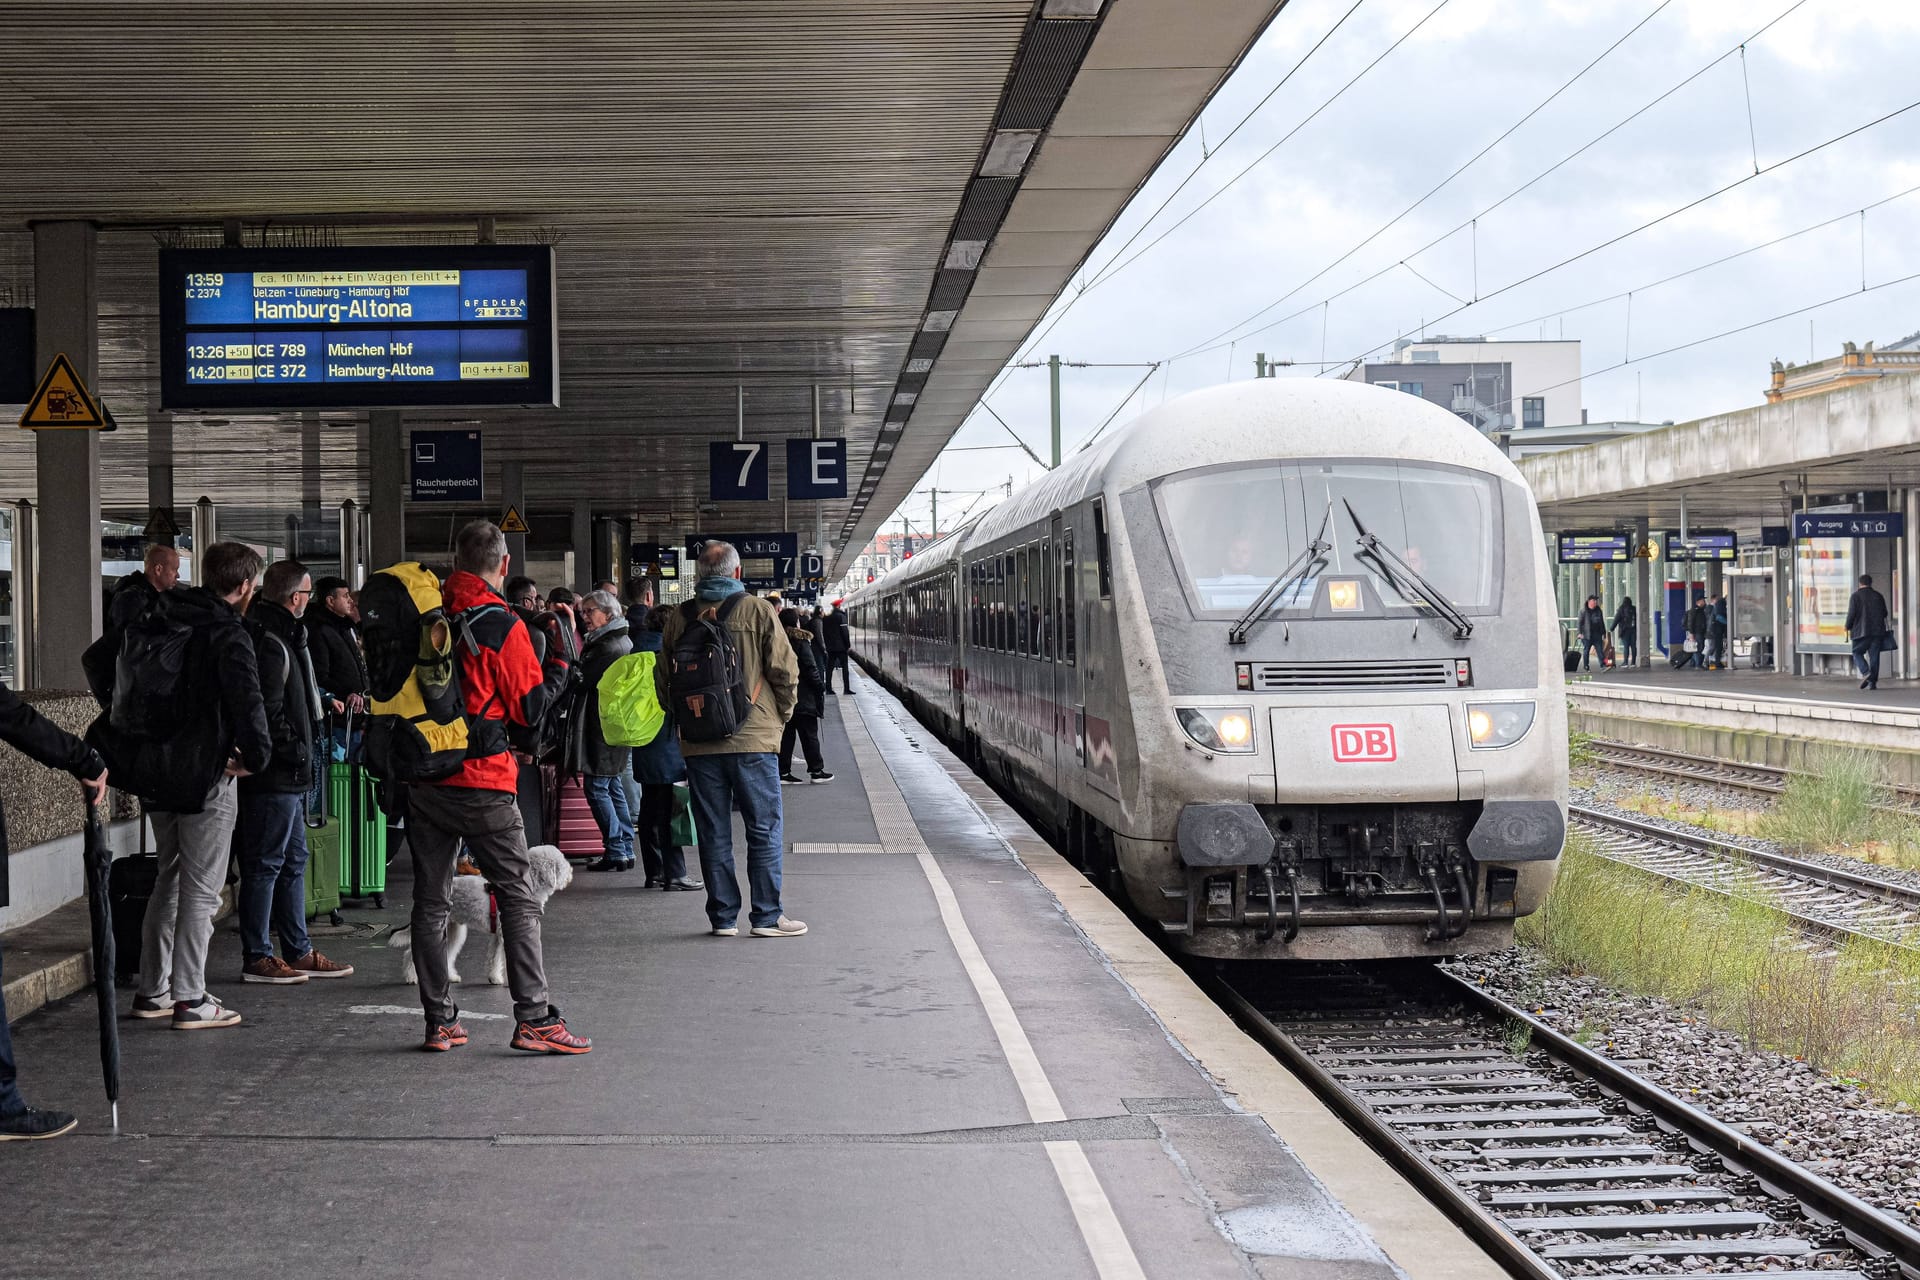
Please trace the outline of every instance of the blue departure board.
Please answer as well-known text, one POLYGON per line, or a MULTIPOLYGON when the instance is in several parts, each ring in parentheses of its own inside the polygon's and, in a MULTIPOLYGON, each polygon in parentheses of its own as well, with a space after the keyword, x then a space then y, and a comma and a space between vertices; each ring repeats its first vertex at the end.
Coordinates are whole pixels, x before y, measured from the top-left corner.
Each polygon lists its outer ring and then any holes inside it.
POLYGON ((1690 530, 1685 540, 1676 532, 1670 531, 1665 534, 1665 559, 1670 562, 1733 561, 1738 558, 1738 540, 1734 531, 1725 529, 1690 530))
POLYGON ((1633 558, 1633 535, 1625 530, 1601 530, 1597 531, 1562 531, 1557 536, 1559 563, 1628 563, 1633 558))
POLYGON ((424 405, 557 405, 552 250, 525 246, 430 246, 415 248, 164 251, 161 260, 164 408, 373 408, 424 405))

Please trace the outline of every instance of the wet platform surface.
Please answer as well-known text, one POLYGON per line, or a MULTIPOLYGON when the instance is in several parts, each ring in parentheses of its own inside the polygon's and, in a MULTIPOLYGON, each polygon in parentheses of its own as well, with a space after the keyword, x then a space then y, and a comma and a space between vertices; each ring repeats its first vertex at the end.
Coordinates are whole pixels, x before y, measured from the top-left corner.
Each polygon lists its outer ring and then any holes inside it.
MULTIPOLYGON (((65 1001, 14 1025, 25 1093, 33 1104, 81 1113, 80 1135, 0 1150, 0 1276, 730 1276, 768 1270, 786 1277, 1305 1277, 1368 1280, 1401 1272, 1257 1115, 1240 1110, 1182 1050, 1033 875, 895 702, 863 680, 859 696, 830 699, 825 743, 835 782, 787 789, 786 910, 813 930, 799 939, 709 938, 700 895, 641 890, 639 875, 581 875, 547 906, 546 957, 553 998, 596 1049, 584 1058, 548 1059, 508 1051, 510 1000, 504 987, 456 988, 473 1044, 449 1055, 418 1052, 422 1017, 384 930, 405 921, 408 889, 402 855, 385 911, 347 909, 350 932, 316 939, 322 950, 359 968, 353 979, 286 988, 241 985, 238 936, 223 923, 209 965, 214 991, 246 1015, 241 1028, 184 1036, 155 1023, 124 1022, 124 1137, 107 1133, 90 996, 65 1001)), ((483 973, 483 939, 471 939, 459 963, 469 978, 483 973)))
POLYGON ((1569 688, 1604 687, 1680 693, 1708 697, 1765 698, 1903 712, 1920 711, 1920 681, 1905 681, 1883 676, 1876 690, 1861 690, 1856 679, 1841 677, 1804 677, 1770 671, 1674 669, 1662 661, 1650 670, 1622 669, 1600 674, 1579 673, 1568 676, 1569 688))

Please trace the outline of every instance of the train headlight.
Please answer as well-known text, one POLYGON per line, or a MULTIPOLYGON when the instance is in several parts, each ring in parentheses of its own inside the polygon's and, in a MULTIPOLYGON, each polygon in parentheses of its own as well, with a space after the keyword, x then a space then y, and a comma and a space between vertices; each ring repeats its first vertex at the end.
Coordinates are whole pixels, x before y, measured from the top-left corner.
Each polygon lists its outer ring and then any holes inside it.
POLYGON ((1255 749, 1252 715, 1250 708, 1176 708, 1176 714, 1187 735, 1197 744, 1207 750, 1224 753, 1252 753, 1255 749))
POLYGON ((1508 747, 1520 741, 1530 729, 1535 717, 1535 704, 1531 702, 1469 703, 1467 709, 1470 744, 1473 749, 1496 749, 1508 747))

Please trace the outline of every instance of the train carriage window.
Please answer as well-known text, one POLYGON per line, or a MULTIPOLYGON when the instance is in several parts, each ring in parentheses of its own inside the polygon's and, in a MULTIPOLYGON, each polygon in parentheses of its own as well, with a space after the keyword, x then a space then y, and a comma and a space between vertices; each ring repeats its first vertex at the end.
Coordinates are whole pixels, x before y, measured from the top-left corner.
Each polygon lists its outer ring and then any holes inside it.
POLYGON ((1076 576, 1078 569, 1074 555, 1074 530, 1067 526, 1063 531, 1060 552, 1060 572, 1062 607, 1061 614, 1061 637, 1062 657, 1067 665, 1076 666, 1076 576))
POLYGON ((1013 553, 1009 552, 999 557, 1000 573, 1000 615, 998 631, 999 639, 998 649, 1002 652, 1012 652, 1015 648, 1013 637, 1013 608, 1017 592, 1017 572, 1014 566, 1015 558, 1013 553))
POLYGON ((1039 559, 1041 568, 1036 583, 1036 599, 1040 632, 1039 654, 1044 660, 1054 657, 1054 631, 1058 600, 1051 539, 1043 538, 1040 544, 1039 559))
POLYGON ((1003 651, 1009 653, 1018 653, 1021 647, 1019 636, 1020 615, 1019 610, 1019 586, 1018 551, 1012 551, 1003 556, 1006 579, 1005 595, 1003 651))
POLYGON ((1098 567, 1099 599, 1109 599, 1112 593, 1109 538, 1105 506, 1103 499, 1095 499, 1092 505, 1096 556, 1098 567))

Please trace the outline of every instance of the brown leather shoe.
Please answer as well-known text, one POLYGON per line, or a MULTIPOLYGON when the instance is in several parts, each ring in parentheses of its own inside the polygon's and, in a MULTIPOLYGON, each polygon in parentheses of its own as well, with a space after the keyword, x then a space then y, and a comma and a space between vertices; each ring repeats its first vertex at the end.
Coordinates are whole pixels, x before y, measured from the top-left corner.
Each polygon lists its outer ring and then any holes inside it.
POLYGON ((316 951, 309 952, 292 963, 291 969, 309 978, 320 979, 345 978, 355 973, 354 966, 333 962, 316 951))
POLYGON ((307 982, 309 975, 289 965, 275 956, 268 956, 248 963, 243 967, 242 978, 243 983, 256 983, 278 985, 295 985, 307 982))

